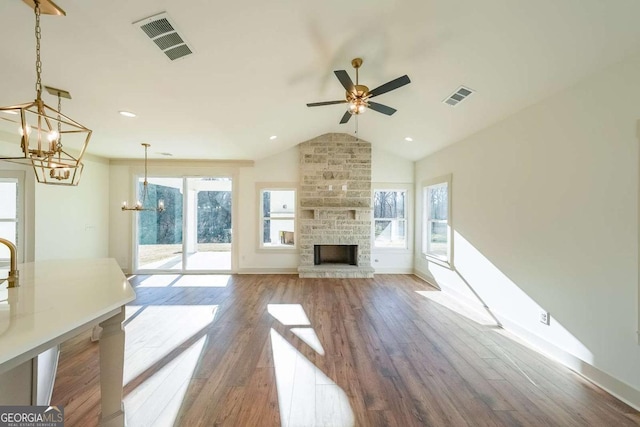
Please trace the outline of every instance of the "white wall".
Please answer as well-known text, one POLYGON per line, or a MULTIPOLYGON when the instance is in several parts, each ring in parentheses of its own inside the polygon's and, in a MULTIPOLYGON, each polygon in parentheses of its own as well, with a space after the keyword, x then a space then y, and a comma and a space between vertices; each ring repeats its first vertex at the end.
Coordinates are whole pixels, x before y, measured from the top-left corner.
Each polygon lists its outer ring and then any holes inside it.
POLYGON ((108 197, 109 191, 109 169, 108 160, 96 157, 86 158, 82 159, 85 165, 79 185, 75 187, 35 184, 36 207, 35 212, 35 260, 108 257, 109 221, 108 197))
MULTIPOLYGON (((638 327, 638 140, 636 136, 636 122, 640 117, 640 57, 635 57, 608 69, 448 148, 416 163, 416 214, 420 215, 421 181, 452 172, 452 211, 454 234, 454 271, 432 264, 419 255, 421 246, 421 221, 416 222, 416 271, 433 279, 445 290, 477 302, 476 293, 502 321, 506 327, 519 332, 632 403, 640 407, 640 349, 636 332, 638 327), (541 308, 551 313, 551 326, 538 322, 541 308)), ((464 105, 460 105, 459 114, 464 114, 464 105)))
POLYGON ((109 169, 107 160, 88 155, 84 159, 85 166, 82 178, 77 187, 55 186, 35 183, 34 174, 32 168, 8 162, 0 162, 0 170, 21 170, 25 172, 25 204, 26 226, 25 233, 26 261, 53 259, 108 257, 109 215, 107 206, 109 187, 109 169))
POLYGON ((414 162, 405 158, 397 156, 393 153, 377 148, 375 144, 372 144, 372 183, 413 183, 414 179, 414 162))
POLYGON ((133 194, 133 176, 129 165, 117 165, 111 164, 110 169, 109 192, 109 206, 108 204, 110 230, 109 237, 109 256, 115 258, 121 268, 127 273, 132 273, 132 220, 132 213, 121 211, 122 202, 127 201, 131 206, 135 201, 133 194))

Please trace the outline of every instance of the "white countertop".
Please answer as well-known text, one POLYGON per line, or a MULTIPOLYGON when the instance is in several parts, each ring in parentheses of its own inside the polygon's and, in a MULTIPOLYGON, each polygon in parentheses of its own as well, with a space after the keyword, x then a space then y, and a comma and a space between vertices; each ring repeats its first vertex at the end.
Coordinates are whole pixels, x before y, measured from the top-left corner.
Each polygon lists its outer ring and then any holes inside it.
MULTIPOLYGON (((0 373, 5 371, 51 347, 100 322, 116 314, 123 305, 135 299, 135 293, 114 259, 85 259, 81 260, 58 260, 19 264, 19 287, 8 289, 6 280, 0 284, 0 373)), ((0 275, 3 279, 6 275, 4 270, 0 275)))

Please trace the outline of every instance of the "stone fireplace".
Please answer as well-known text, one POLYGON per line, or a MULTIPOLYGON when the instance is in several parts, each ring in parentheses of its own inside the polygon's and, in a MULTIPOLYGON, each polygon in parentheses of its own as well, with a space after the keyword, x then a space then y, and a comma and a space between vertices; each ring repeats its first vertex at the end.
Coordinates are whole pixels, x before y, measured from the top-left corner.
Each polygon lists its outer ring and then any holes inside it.
POLYGON ((300 182, 299 205, 300 262, 298 270, 300 277, 373 278, 374 269, 370 266, 372 221, 371 194, 371 145, 346 134, 327 134, 300 144, 300 182))

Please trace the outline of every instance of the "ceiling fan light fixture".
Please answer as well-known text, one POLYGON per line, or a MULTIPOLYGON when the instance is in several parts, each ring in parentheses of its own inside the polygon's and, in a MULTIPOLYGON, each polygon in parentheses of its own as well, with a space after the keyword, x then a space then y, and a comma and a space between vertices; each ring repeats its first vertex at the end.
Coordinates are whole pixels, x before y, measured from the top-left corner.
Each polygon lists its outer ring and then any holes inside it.
POLYGON ((367 111, 367 106, 366 102, 361 99, 355 99, 351 101, 350 100, 348 107, 349 112, 354 115, 361 114, 367 111))
POLYGON ((367 86, 359 84, 359 70, 363 62, 361 58, 356 58, 352 60, 352 65, 356 72, 356 78, 355 85, 349 74, 344 70, 335 70, 334 73, 346 91, 345 98, 342 100, 308 103, 306 107, 313 107, 340 104, 347 104, 347 109, 339 123, 343 124, 347 123, 352 115, 358 115, 363 113, 370 109, 388 116, 393 115, 397 110, 391 107, 371 101, 371 98, 378 96, 401 87, 411 82, 407 75, 402 76, 388 82, 371 90, 367 86))

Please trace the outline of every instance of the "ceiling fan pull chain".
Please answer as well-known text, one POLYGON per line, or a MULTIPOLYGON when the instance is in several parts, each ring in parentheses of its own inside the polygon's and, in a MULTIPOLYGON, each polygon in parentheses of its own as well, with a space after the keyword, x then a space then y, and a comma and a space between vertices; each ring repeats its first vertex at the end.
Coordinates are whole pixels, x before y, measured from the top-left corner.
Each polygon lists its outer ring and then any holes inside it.
POLYGON ((358 128, 358 117, 356 114, 355 121, 355 131, 356 141, 359 141, 358 128))

